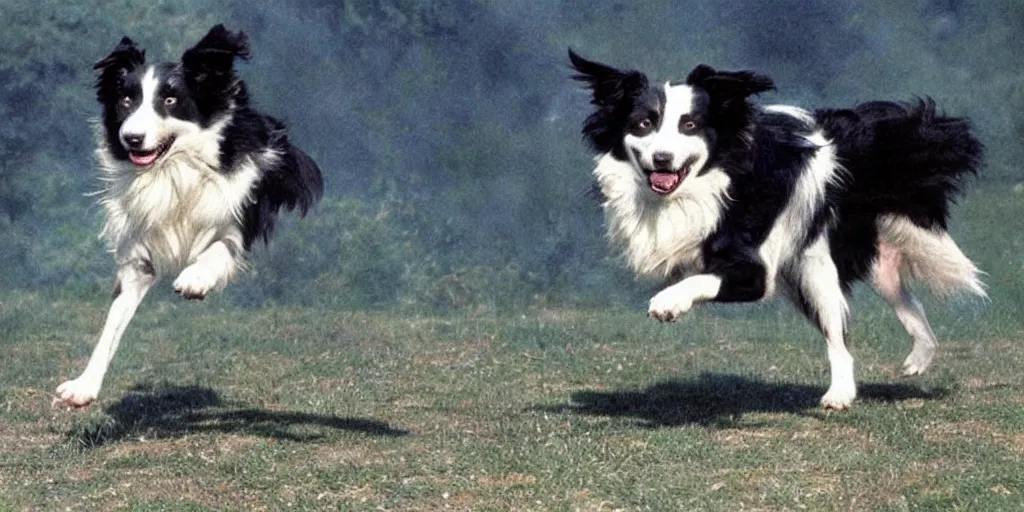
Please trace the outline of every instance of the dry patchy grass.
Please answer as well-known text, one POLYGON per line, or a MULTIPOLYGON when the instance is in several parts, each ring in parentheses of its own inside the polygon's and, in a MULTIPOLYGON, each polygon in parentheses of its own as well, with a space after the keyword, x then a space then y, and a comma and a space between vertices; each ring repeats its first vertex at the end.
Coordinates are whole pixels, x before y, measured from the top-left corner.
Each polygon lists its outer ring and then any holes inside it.
MULTIPOLYGON (((672 326, 657 326, 634 314, 549 309, 506 317, 439 317, 303 310, 214 310, 158 305, 133 324, 98 405, 75 413, 49 410, 49 395, 60 374, 76 373, 87 354, 78 329, 94 324, 100 308, 63 302, 64 320, 19 328, 4 342, 6 353, 22 362, 15 373, 3 374, 0 433, 0 509, 165 509, 270 510, 289 509, 402 510, 789 510, 941 508, 1004 509, 1024 500, 1023 478, 1005 469, 1024 465, 1024 420, 1020 412, 1024 353, 1013 332, 949 339, 934 374, 902 381, 892 375, 907 344, 871 322, 855 325, 863 395, 852 411, 831 415, 815 405, 826 383, 823 352, 813 332, 797 322, 774 317, 742 318, 705 311, 672 326)), ((41 300, 28 304, 0 303, 5 315, 54 307, 41 300)))

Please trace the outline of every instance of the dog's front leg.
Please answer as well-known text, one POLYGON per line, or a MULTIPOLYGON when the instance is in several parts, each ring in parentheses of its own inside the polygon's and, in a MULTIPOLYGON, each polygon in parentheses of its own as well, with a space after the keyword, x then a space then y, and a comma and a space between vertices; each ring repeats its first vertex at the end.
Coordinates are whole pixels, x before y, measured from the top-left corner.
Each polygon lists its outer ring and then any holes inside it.
POLYGON ((717 256, 709 261, 707 272, 690 276, 668 287, 657 294, 651 299, 648 312, 649 316, 662 322, 672 322, 690 310, 695 303, 707 301, 732 302, 750 302, 762 299, 766 293, 766 268, 756 257, 749 256, 749 251, 738 251, 726 252, 726 257, 717 256))
POLYGON ((686 278, 679 282, 664 289, 652 298, 649 305, 648 316, 662 322, 673 322, 691 309, 695 302, 707 301, 717 298, 721 289, 722 279, 712 274, 701 274, 686 278))
POLYGON ((114 299, 108 313, 104 327, 85 369, 78 378, 60 384, 56 390, 56 396, 53 401, 54 406, 84 407, 90 405, 97 397, 100 390, 108 367, 117 349, 121 339, 140 302, 156 280, 153 268, 146 259, 132 259, 120 265, 117 271, 117 281, 114 299))
POLYGON ((224 240, 217 240, 197 256, 194 262, 186 267, 179 275, 173 283, 174 290, 187 299, 203 299, 211 290, 223 288, 238 269, 237 252, 234 245, 224 240))

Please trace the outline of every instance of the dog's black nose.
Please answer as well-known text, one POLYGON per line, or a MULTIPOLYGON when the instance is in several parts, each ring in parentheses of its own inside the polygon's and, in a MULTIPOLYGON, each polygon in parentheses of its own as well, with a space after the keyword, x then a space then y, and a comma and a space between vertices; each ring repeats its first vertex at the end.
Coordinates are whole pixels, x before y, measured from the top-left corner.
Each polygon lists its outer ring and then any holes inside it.
POLYGON ((139 149, 142 147, 144 140, 144 136, 136 134, 125 134, 122 138, 124 143, 128 149, 139 149))
POLYGON ((652 156, 652 162, 655 168, 660 169, 670 168, 672 164, 673 158, 673 154, 669 152, 660 151, 656 152, 652 156))

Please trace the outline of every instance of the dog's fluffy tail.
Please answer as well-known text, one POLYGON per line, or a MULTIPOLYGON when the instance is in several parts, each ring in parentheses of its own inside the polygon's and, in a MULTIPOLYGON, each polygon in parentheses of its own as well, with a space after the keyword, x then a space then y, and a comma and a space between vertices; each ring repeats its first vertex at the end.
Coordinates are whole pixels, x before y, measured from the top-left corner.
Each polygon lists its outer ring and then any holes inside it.
POLYGON ((948 233, 944 230, 922 228, 904 217, 893 215, 884 215, 878 220, 879 242, 896 248, 901 254, 900 274, 907 278, 927 284, 933 293, 940 296, 946 296, 964 292, 983 297, 988 297, 981 279, 982 273, 970 259, 966 257, 948 233))

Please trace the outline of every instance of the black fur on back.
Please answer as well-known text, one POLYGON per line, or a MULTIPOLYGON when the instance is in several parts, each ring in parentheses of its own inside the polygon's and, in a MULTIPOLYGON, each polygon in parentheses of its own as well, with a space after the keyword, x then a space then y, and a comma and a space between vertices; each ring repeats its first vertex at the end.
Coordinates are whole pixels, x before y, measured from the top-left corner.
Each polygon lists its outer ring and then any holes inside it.
POLYGON ((977 174, 982 164, 983 145, 972 135, 968 119, 938 115, 933 99, 927 98, 911 102, 869 102, 850 109, 829 109, 815 111, 815 117, 835 146, 838 161, 845 168, 842 185, 843 193, 837 195, 838 223, 829 233, 842 282, 846 285, 866 275, 876 247, 878 216, 896 213, 927 229, 946 229, 951 205, 962 191, 967 178, 977 174))
MULTIPOLYGON (((323 195, 322 173, 316 163, 304 152, 290 143, 285 127, 281 122, 274 118, 257 114, 246 108, 242 117, 245 123, 262 124, 262 129, 249 131, 250 136, 256 134, 267 136, 265 144, 279 152, 280 158, 271 164, 261 166, 261 180, 253 192, 253 202, 245 209, 243 224, 243 240, 247 250, 257 238, 262 238, 264 243, 268 242, 274 228, 276 215, 283 208, 290 211, 297 209, 303 217, 323 195)), ((237 116, 232 126, 237 126, 239 120, 237 116)))

